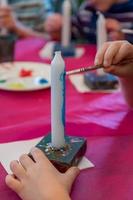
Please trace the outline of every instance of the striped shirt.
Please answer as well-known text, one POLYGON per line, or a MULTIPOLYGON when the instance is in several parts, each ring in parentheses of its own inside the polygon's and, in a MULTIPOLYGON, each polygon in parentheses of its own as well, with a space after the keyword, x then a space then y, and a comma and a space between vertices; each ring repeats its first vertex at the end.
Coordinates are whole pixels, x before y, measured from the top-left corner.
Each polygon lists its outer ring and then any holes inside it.
POLYGON ((8 0, 9 5, 11 5, 15 13, 18 20, 26 26, 33 29, 33 30, 40 31, 40 32, 43 31, 43 25, 45 17, 45 6, 44 8, 45 3, 43 2, 46 0, 8 0))
MULTIPOLYGON (((96 43, 96 27, 97 15, 96 12, 98 11, 87 2, 86 2, 82 4, 77 14, 78 15, 73 16, 72 20, 72 24, 73 28, 72 30, 74 39, 81 39, 81 41, 84 40, 91 43, 96 43)), ((133 0, 127 0, 126 2, 120 3, 116 3, 107 11, 103 13, 105 17, 106 18, 111 18, 119 21, 123 29, 124 28, 133 29, 133 0)), ((125 39, 129 40, 128 41, 133 43, 133 36, 129 35, 125 35, 125 39)))
MULTIPOLYGON (((62 11, 62 5, 64 1, 65 0, 45 0, 45 8, 47 15, 47 16, 53 13, 61 13, 62 11)), ((72 5, 72 10, 74 14, 78 9, 79 6, 83 0, 70 0, 72 5)))

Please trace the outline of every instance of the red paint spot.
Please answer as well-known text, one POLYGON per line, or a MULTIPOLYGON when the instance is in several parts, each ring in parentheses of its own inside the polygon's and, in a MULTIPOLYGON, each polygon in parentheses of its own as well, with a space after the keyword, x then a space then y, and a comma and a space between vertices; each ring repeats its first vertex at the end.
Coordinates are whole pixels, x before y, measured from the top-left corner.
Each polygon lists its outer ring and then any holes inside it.
POLYGON ((22 69, 20 72, 19 76, 22 77, 32 76, 32 70, 30 70, 22 69))

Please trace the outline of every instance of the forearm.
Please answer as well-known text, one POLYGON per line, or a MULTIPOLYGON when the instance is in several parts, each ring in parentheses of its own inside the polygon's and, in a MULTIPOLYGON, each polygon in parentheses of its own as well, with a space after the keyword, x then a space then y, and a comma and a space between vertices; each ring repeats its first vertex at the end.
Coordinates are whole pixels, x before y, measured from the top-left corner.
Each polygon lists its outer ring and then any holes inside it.
MULTIPOLYGON (((70 196, 66 193, 66 194, 63 193, 62 195, 61 192, 57 198, 59 200, 71 200, 70 196)), ((55 200, 55 196, 54 199, 52 200, 55 200)))
MULTIPOLYGON (((56 196, 56 199, 61 200, 71 200, 70 196, 69 195, 68 191, 65 190, 61 188, 56 185, 55 187, 55 191, 50 192, 52 191, 51 190, 48 192, 49 194, 47 197, 48 200, 55 200, 55 198, 56 196)), ((44 196, 46 196, 45 194, 44 196)))
POLYGON ((122 78, 124 79, 121 78, 120 80, 123 93, 126 100, 129 106, 133 108, 133 79, 131 78, 126 79, 122 78))
POLYGON ((69 195, 60 194, 56 194, 54 197, 50 198, 52 197, 48 198, 50 197, 46 198, 49 200, 55 200, 55 198, 56 196, 56 199, 61 200, 71 200, 71 197, 70 199, 69 195))
POLYGON ((17 22, 16 25, 11 31, 18 35, 21 39, 22 36, 22 38, 31 37, 44 37, 44 34, 42 33, 40 33, 29 28, 25 26, 19 22, 17 22))

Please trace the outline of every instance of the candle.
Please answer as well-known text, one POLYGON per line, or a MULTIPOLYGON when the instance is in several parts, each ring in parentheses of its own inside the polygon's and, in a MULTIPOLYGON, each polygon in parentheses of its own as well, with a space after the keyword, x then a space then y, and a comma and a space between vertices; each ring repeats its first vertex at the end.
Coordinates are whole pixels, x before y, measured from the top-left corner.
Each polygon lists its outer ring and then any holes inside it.
POLYGON ((103 44, 104 43, 107 41, 107 34, 106 25, 106 21, 104 15, 101 13, 100 12, 98 17, 97 24, 97 49, 99 49, 103 44))
MULTIPOLYGON (((97 49, 101 48, 101 47, 107 40, 107 36, 106 23, 105 18, 103 14, 99 12, 99 14, 97 22, 97 49)), ((98 69, 97 72, 98 75, 103 75, 105 74, 103 70, 104 69, 98 69)))
POLYGON ((57 51, 51 64, 51 132, 52 146, 56 148, 60 148, 64 146, 65 145, 65 141, 64 137, 65 129, 65 64, 63 58, 62 60, 61 52, 59 51, 57 51))
MULTIPOLYGON (((7 6, 8 4, 7 0, 0 0, 0 6, 3 7, 7 6)), ((2 28, 0 32, 1 35, 6 35, 7 33, 7 29, 6 28, 2 28)))
POLYGON ((71 5, 70 0, 65 0, 63 4, 63 10, 62 8, 63 18, 62 33, 61 41, 61 45, 65 47, 68 47, 70 45, 71 35, 71 5))
POLYGON ((8 1, 6 0, 1 0, 0 3, 1 6, 7 6, 8 5, 8 1))

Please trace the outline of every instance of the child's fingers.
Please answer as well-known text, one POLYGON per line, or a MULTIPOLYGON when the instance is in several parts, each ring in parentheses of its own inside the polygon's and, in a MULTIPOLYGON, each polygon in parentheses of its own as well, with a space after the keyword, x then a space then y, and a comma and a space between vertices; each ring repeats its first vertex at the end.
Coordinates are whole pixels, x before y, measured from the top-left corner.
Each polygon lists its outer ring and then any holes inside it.
POLYGON ((118 52, 114 58, 113 64, 116 64, 121 62, 122 60, 127 59, 128 60, 131 56, 133 58, 132 54, 133 56, 133 46, 129 43, 126 41, 124 42, 123 43, 120 48, 118 52))
POLYGON ((51 163, 41 150, 37 148, 33 148, 31 151, 31 156, 32 154, 33 158, 35 161, 36 162, 41 163, 39 162, 44 162, 49 165, 53 165, 51 163))
POLYGON ((21 182, 12 175, 7 175, 5 179, 5 181, 8 187, 12 189, 13 191, 18 192, 20 191, 21 187, 21 182))
POLYGON ((107 49, 110 44, 110 42, 106 42, 108 43, 104 43, 104 44, 97 52, 96 56, 95 57, 95 62, 94 60, 95 65, 99 65, 103 64, 104 56, 105 53, 107 49))
POLYGON ((110 73, 114 75, 118 75, 119 72, 117 68, 116 70, 117 67, 115 66, 111 66, 107 68, 104 68, 104 70, 106 73, 110 73))
POLYGON ((19 159, 19 160, 21 164, 24 168, 25 169, 27 169, 34 164, 34 161, 26 154, 25 154, 21 155, 21 157, 19 159))
POLYGON ((72 167, 68 169, 65 174, 65 181, 67 184, 67 188, 69 192, 70 192, 72 185, 74 181, 79 174, 80 172, 79 168, 75 167, 72 167))
POLYGON ((117 65, 113 66, 111 66, 108 68, 103 69, 106 71, 104 72, 110 73, 117 76, 122 77, 132 77, 133 75, 133 70, 129 70, 131 69, 131 65, 121 66, 117 66, 119 65, 115 66, 117 65))
POLYGON ((108 42, 104 44, 102 48, 99 49, 96 55, 95 60, 95 65, 105 64, 104 65, 105 67, 114 64, 120 63, 122 60, 127 59, 133 57, 132 55, 133 53, 133 46, 129 43, 126 41, 118 41, 116 42, 108 42))
POLYGON ((110 44, 108 48, 106 50, 104 55, 104 59, 103 63, 105 67, 110 67, 108 66, 112 65, 114 58, 117 54, 118 50, 119 52, 120 47, 120 43, 119 43, 116 45, 115 43, 111 43, 113 44, 110 44))
POLYGON ((68 169, 65 173, 65 175, 69 178, 67 179, 71 180, 72 183, 79 174, 80 173, 80 169, 77 167, 72 167, 68 169))
POLYGON ((23 178, 25 175, 25 169, 21 166, 23 165, 20 165, 18 161, 12 161, 10 164, 10 168, 13 173, 19 180, 23 178))

